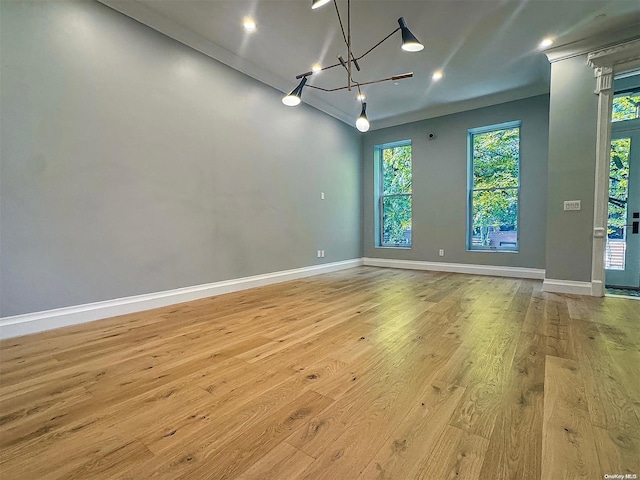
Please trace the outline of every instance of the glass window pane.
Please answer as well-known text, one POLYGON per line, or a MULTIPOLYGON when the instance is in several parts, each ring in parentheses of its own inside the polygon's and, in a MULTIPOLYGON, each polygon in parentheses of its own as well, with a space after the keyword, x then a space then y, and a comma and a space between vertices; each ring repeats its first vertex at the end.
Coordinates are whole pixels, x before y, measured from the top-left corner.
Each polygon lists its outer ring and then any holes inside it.
POLYGON ((392 245, 411 246, 411 196, 391 196, 383 198, 382 206, 383 210, 383 236, 382 243, 385 245, 392 245))
POLYGON ((640 92, 634 92, 619 95, 614 97, 613 101, 612 118, 612 122, 640 118, 640 92))
POLYGON ((404 194, 411 193, 412 172, 411 169, 411 145, 389 148, 383 148, 382 153, 383 183, 383 195, 396 194, 404 194))
POLYGON ((501 249, 517 248, 517 225, 518 193, 517 189, 505 189, 507 190, 474 191, 472 196, 473 206, 472 231, 472 246, 491 247, 501 249))
POLYGON ((473 189, 514 187, 518 186, 519 164, 519 128, 512 128, 473 135, 473 189))
POLYGON ((624 227, 627 221, 627 211, 629 168, 629 157, 631 142, 630 138, 613 139, 611 145, 610 168, 607 238, 605 260, 605 268, 613 270, 625 270, 626 235, 626 231, 624 227))

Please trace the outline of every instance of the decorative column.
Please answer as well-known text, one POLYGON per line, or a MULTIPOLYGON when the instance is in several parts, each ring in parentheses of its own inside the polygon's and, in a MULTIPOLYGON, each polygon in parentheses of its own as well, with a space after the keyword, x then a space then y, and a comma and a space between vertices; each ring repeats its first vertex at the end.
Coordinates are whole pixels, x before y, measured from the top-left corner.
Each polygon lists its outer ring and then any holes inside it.
MULTIPOLYGON (((611 126, 613 88, 613 67, 595 67, 596 85, 595 94, 599 95, 598 104, 598 119, 596 143, 595 193, 594 200, 593 244, 592 263, 592 296, 604 297, 604 275, 605 269, 604 260, 607 237, 608 209, 610 162, 611 126)), ((594 67, 590 57, 589 64, 594 67)))
POLYGON ((593 235, 591 295, 600 297, 604 296, 605 278, 605 269, 604 260, 607 236, 610 160, 611 126, 613 91, 613 80, 614 74, 631 70, 640 67, 640 38, 588 53, 588 63, 594 70, 596 80, 596 88, 594 93, 599 95, 596 152, 593 235))

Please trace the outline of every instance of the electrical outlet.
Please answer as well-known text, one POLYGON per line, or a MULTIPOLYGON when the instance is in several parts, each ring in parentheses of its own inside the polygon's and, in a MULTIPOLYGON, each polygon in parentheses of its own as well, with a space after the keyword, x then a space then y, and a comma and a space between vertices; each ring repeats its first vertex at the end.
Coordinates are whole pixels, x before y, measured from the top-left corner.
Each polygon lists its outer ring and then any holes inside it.
POLYGON ((575 200, 571 201, 564 201, 564 210, 567 211, 577 211, 581 210, 581 201, 579 200, 575 200))
POLYGON ((323 251, 319 250, 317 252, 317 258, 321 258, 321 252, 323 251))
POLYGON ((325 193, 323 192, 321 192, 320 196, 321 200, 324 200, 325 198, 325 193))
POLYGON ((321 258, 324 258, 325 256, 325 251, 323 250, 321 250, 321 258))
POLYGON ((443 249, 439 249, 439 256, 442 257, 444 256, 445 252, 445 250, 443 249))

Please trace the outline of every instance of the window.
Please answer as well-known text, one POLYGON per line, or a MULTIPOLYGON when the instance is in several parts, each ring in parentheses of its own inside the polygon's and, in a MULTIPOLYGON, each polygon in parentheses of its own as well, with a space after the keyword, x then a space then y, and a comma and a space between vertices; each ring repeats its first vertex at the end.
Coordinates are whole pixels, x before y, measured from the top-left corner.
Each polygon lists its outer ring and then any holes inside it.
POLYGON ((412 153, 410 140, 391 144, 383 145, 375 147, 376 161, 379 167, 377 175, 377 182, 379 186, 379 201, 378 205, 379 221, 379 233, 378 246, 411 248, 412 233, 412 153))
POLYGON ((636 90, 636 91, 617 94, 613 97, 612 120, 614 122, 626 120, 636 119, 640 117, 640 90, 636 90))
POLYGON ((468 231, 468 250, 503 251, 518 251, 518 215, 519 193, 520 121, 505 124, 469 130, 468 231))
POLYGON ((629 183, 629 158, 631 150, 631 137, 611 139, 609 191, 607 237, 605 252, 605 268, 609 270, 625 270, 627 243, 625 226, 628 217, 629 183))

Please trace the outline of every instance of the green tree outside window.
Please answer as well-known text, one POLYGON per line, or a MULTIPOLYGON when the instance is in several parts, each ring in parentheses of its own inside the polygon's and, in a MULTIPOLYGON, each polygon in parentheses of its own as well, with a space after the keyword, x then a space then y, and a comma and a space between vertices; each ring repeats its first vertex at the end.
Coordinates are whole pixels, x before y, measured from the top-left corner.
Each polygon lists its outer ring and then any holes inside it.
POLYGON ((472 181, 470 198, 471 206, 471 249, 478 248, 507 249, 512 250, 517 249, 517 232, 519 185, 520 127, 474 133, 471 133, 472 163, 471 169, 472 181), (497 240, 499 237, 505 241, 497 240))

